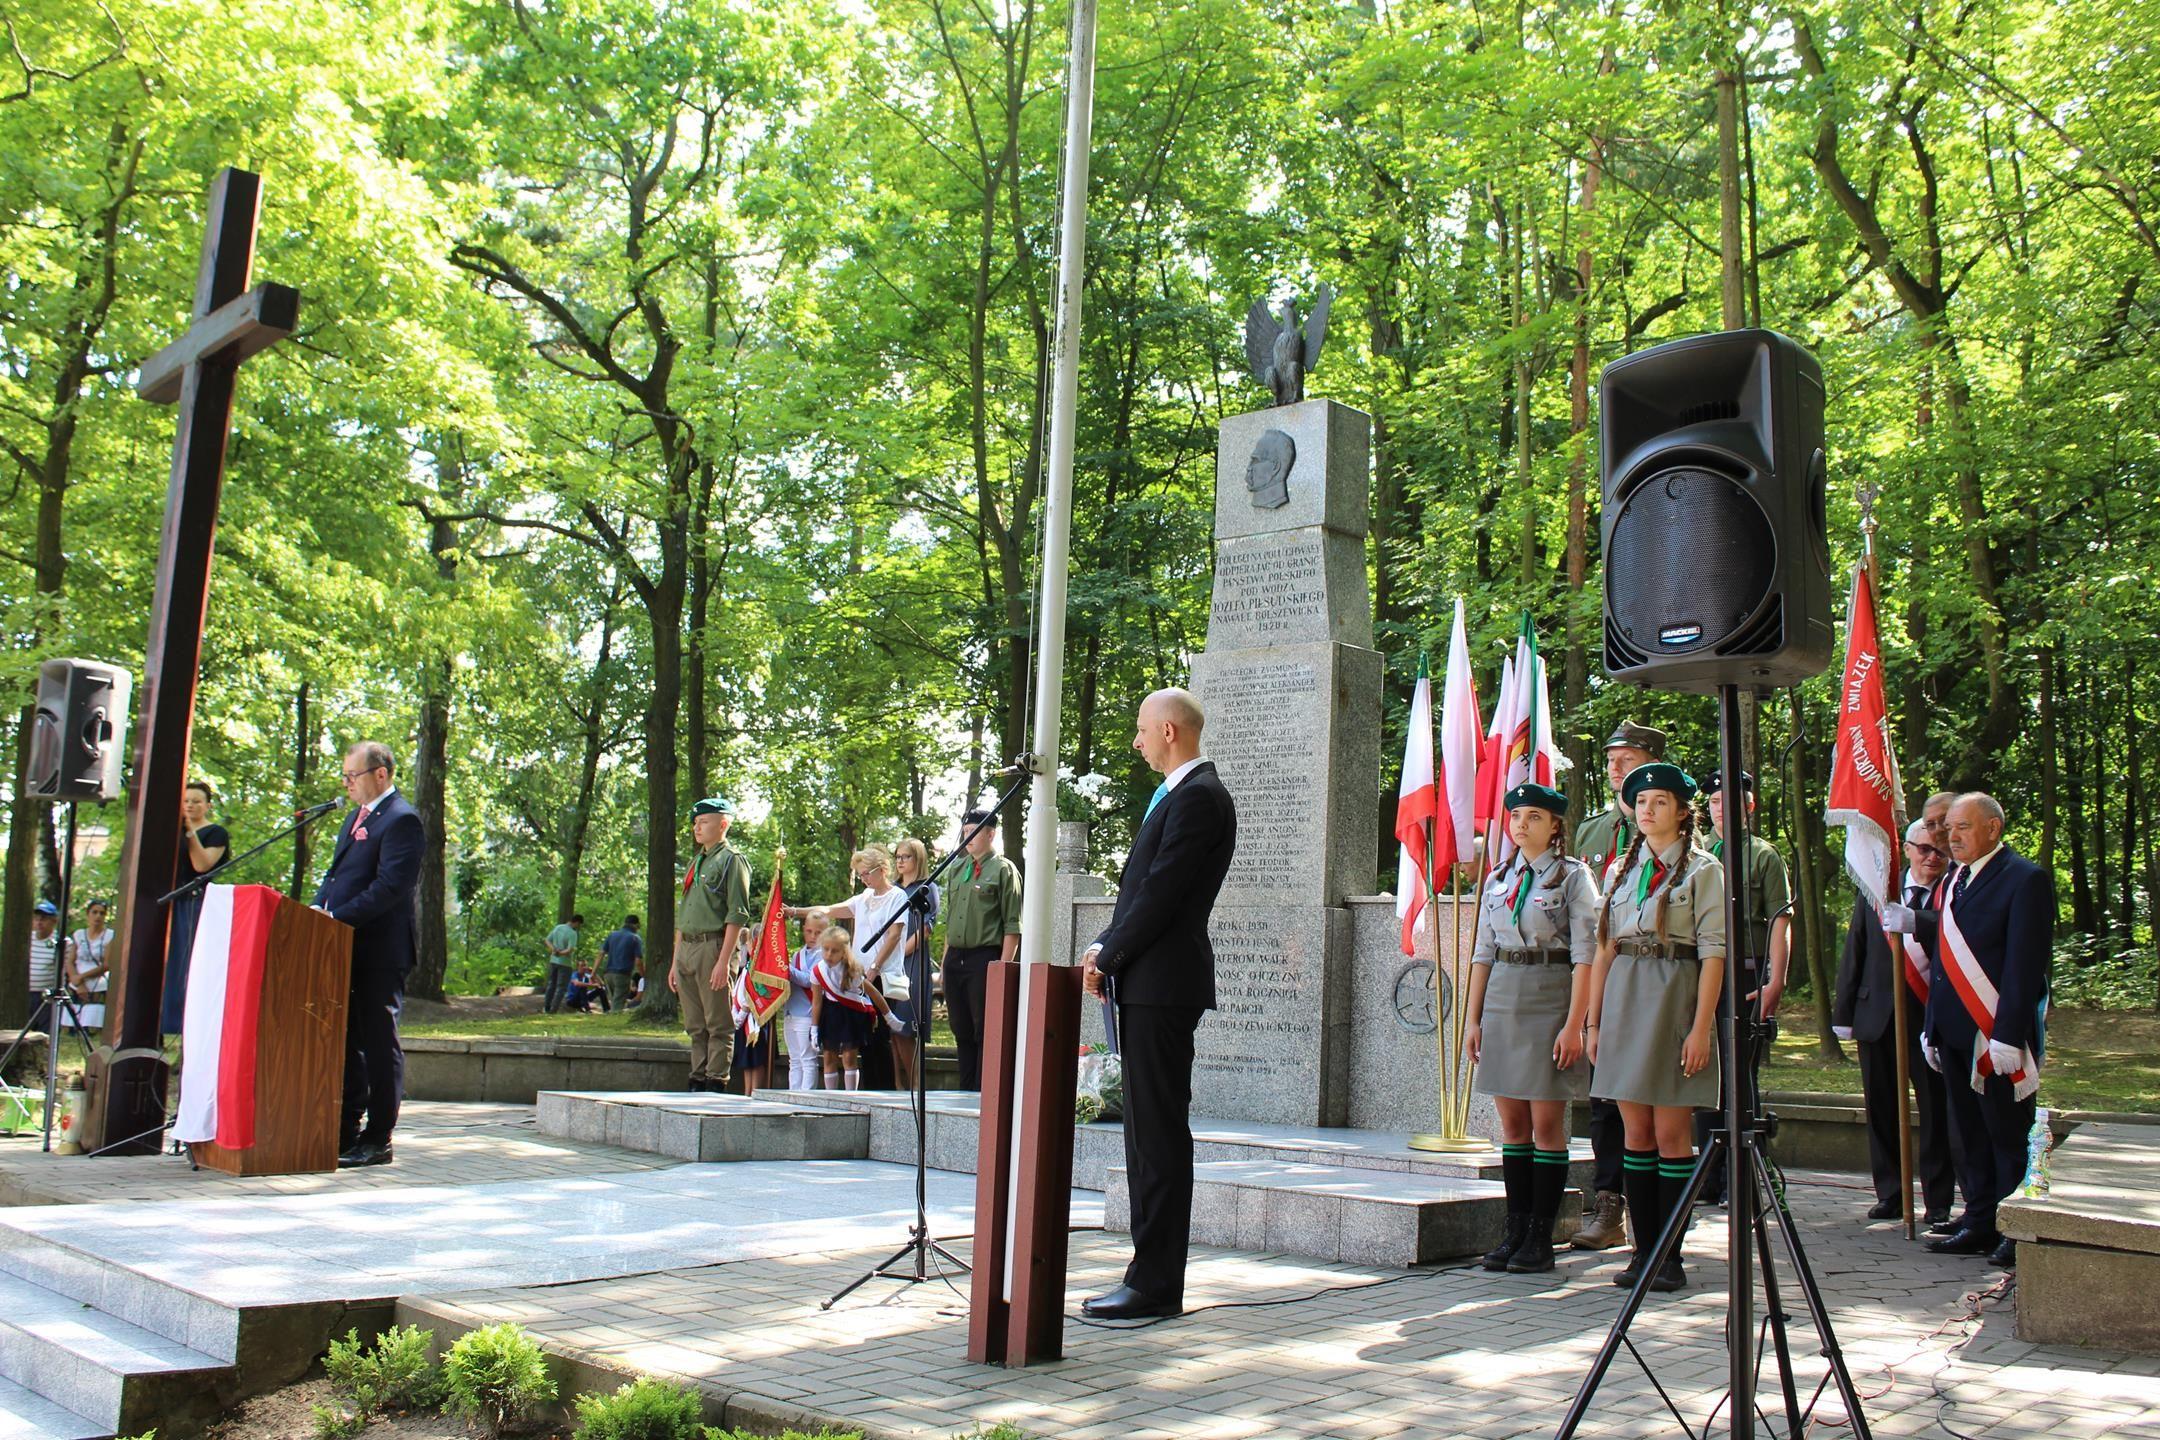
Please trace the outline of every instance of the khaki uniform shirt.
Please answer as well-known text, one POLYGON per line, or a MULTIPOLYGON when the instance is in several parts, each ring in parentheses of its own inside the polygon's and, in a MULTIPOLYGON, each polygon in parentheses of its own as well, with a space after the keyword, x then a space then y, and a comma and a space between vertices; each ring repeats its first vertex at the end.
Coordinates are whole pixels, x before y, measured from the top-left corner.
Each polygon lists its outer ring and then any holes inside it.
MULTIPOLYGON (((1767 961, 1772 921, 1786 911, 1791 902, 1789 878, 1783 861, 1773 846, 1759 835, 1750 835, 1748 852, 1743 861, 1749 910, 1748 943, 1742 954, 1745 959, 1767 961)), ((1722 865, 1722 840, 1713 840, 1709 853, 1722 865)))
POLYGON ((722 932, 730 924, 748 926, 755 923, 751 899, 750 878, 747 861, 724 840, 695 857, 691 879, 679 903, 676 928, 683 933, 722 932))
POLYGON ((1531 887, 1518 916, 1511 902, 1521 873, 1512 863, 1488 881, 1481 895, 1473 963, 1493 964, 1498 948, 1568 950, 1573 964, 1586 965, 1594 961, 1598 893, 1587 866, 1577 860, 1560 858, 1549 849, 1532 868, 1531 887), (1555 868, 1563 866, 1566 872, 1555 882, 1555 868))
POLYGON ((1585 819, 1577 828, 1569 852, 1581 859, 1590 867, 1593 879, 1602 882, 1608 862, 1617 854, 1623 853, 1636 832, 1632 816, 1622 811, 1616 800, 1600 812, 1585 819))
POLYGON ((1653 860, 1647 844, 1638 852, 1636 863, 1616 878, 1606 897, 1609 924, 1608 941, 1657 943, 1659 893, 1666 893, 1666 942, 1675 945, 1694 945, 1699 959, 1721 958, 1726 951, 1723 874, 1715 860, 1702 848, 1685 849, 1677 839, 1661 857, 1668 867, 1685 866, 1662 892, 1651 892, 1641 904, 1636 899, 1643 875, 1653 860))
POLYGON ((1017 868, 1003 855, 993 852, 979 861, 969 855, 955 865, 947 890, 946 940, 949 948, 971 948, 1000 945, 1004 936, 1021 934, 1021 889, 1017 868))

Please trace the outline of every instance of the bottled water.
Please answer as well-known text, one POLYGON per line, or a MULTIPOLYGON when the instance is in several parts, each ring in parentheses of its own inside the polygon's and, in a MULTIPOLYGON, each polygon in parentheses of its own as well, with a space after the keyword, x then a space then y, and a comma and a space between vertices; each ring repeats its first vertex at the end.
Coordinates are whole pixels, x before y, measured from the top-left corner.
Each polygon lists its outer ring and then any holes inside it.
POLYGON ((2045 1198, 2049 1189, 2049 1156, 2052 1144, 2051 1111, 2045 1107, 2037 1107, 2028 1139, 2028 1160, 2024 1182, 2018 1193, 2024 1198, 2045 1198))

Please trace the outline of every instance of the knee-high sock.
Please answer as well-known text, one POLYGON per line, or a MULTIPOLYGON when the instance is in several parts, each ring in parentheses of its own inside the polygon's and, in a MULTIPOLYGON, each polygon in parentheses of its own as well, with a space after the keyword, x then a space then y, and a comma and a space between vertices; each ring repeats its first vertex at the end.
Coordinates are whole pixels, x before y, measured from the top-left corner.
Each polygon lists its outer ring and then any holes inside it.
POLYGON ((1503 1180, 1506 1196, 1506 1210, 1509 1215, 1529 1214, 1533 1207, 1533 1147, 1528 1144, 1505 1144, 1501 1145, 1503 1180))
POLYGON ((1654 1149, 1640 1151, 1628 1149, 1623 1158, 1623 1177, 1634 1248, 1639 1255, 1647 1256, 1653 1251, 1663 1218, 1658 1169, 1658 1154, 1654 1149))
POLYGON ((861 1089, 861 1069, 851 1068, 844 1071, 845 1089, 849 1091, 855 1091, 861 1089))
POLYGON ((1567 1182, 1569 1158, 1565 1150, 1555 1152, 1540 1149, 1533 1152, 1531 1213, 1539 1222, 1549 1222, 1558 1214, 1567 1182))
MULTIPOLYGON (((1680 1208, 1694 1171, 1695 1159, 1691 1157, 1678 1158, 1661 1158, 1658 1165, 1661 1223, 1680 1208)), ((1674 1253, 1677 1259, 1679 1252, 1677 1246, 1674 1253)))

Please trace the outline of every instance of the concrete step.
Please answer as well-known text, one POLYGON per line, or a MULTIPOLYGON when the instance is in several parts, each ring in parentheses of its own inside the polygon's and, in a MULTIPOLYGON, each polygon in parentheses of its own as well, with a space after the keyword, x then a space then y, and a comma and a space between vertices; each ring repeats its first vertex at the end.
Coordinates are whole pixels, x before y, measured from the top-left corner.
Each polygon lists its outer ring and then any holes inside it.
MULTIPOLYGON (((1245 1160, 1196 1163, 1191 1242, 1245 1251, 1296 1254, 1327 1260, 1386 1267, 1425 1264, 1483 1252, 1497 1240, 1505 1223, 1505 1191, 1499 1183, 1451 1176, 1348 1168, 1340 1165, 1245 1160)), ((1105 1230, 1130 1230, 1130 1199, 1123 1166, 1112 1167, 1105 1206, 1105 1230)), ((1579 1223, 1580 1200, 1577 1194, 1563 1200, 1556 1239, 1571 1236, 1579 1223)))
POLYGON ((669 1156, 691 1162, 713 1162, 866 1158, 871 1120, 866 1112, 791 1103, 784 1092, 761 1092, 758 1097, 682 1092, 584 1092, 546 1091, 537 1096, 537 1124, 544 1134, 669 1156))
POLYGON ((0 1440, 98 1440, 113 1433, 110 1427, 102 1426, 11 1381, 0 1380, 0 1440))
MULTIPOLYGON (((1495 1181, 1501 1178, 1500 1155, 1496 1147, 1464 1154, 1413 1150, 1405 1133, 1326 1127, 1303 1127, 1194 1117, 1195 1161, 1266 1161, 1495 1181)), ((760 1090, 757 1098, 868 1114, 868 1159, 911 1164, 916 1150, 910 1095, 885 1091, 798 1092, 760 1090)), ((931 1092, 927 1098, 926 1149, 930 1168, 975 1172, 980 1098, 972 1092, 931 1092)), ((1074 1187, 1107 1191, 1111 1169, 1124 1164, 1122 1127, 1114 1122, 1075 1127, 1074 1187)), ((1570 1184, 1588 1187, 1594 1166, 1588 1141, 1571 1144, 1570 1184)))
POLYGON ((0 1224, 0 1272, 93 1307, 151 1333, 229 1364, 237 1360, 244 1313, 238 1308, 200 1295, 115 1261, 75 1247, 46 1230, 29 1231, 0 1224))
POLYGON ((173 1417, 195 1415, 215 1404, 236 1372, 233 1365, 14 1275, 0 1277, 0 1376, 105 1429, 102 1433, 136 1434, 173 1417))

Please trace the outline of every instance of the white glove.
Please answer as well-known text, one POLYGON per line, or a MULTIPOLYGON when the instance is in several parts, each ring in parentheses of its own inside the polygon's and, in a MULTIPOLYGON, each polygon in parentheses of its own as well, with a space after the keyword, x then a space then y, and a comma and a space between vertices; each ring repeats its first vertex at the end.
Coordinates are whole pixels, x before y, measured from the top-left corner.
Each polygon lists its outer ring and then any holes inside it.
POLYGON ((897 1035, 905 1030, 905 1023, 900 1016, 894 1013, 888 1012, 885 1018, 890 1029, 897 1035))
POLYGON ((1907 935, 1916 935, 1916 922, 1915 913, 1910 907, 1897 903, 1890 903, 1883 906, 1881 914, 1882 927, 1886 932, 1907 935))
POLYGON ((1925 1061, 1930 1068, 1938 1073, 1942 1073, 1943 1068, 1940 1052, 1931 1039, 1923 1035, 1921 1042, 1922 1053, 1925 1061))
POLYGON ((813 1051, 823 1049, 820 1040, 820 1032, 818 1027, 812 1026, 809 1033, 809 1044, 813 1051))
POLYGON ((1989 1040, 1988 1051, 1994 1072, 2003 1077, 2011 1076, 2021 1067, 2023 1057, 2020 1050, 2002 1042, 1989 1040))
POLYGON ((1837 1039, 1844 1041, 1851 1041, 1854 1037, 1853 1026, 1832 1026, 1833 1034, 1837 1039))

